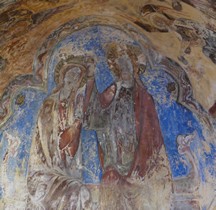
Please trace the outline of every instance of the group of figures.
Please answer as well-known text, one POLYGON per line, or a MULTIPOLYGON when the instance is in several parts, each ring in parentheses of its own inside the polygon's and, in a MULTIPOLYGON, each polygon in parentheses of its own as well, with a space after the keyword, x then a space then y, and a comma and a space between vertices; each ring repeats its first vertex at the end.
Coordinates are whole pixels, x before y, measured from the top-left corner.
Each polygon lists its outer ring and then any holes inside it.
POLYGON ((26 173, 23 177, 27 191, 20 209, 25 205, 26 209, 47 210, 53 209, 74 210, 101 210, 105 209, 116 210, 177 210, 184 209, 191 210, 210 209, 214 207, 214 193, 205 200, 199 195, 206 189, 201 187, 206 185, 208 179, 210 184, 215 171, 207 168, 213 164, 207 161, 213 156, 214 146, 207 151, 200 149, 207 144, 203 136, 201 121, 206 124, 211 123, 200 105, 193 99, 192 88, 189 80, 183 68, 175 61, 156 52, 149 40, 133 26, 129 24, 110 26, 104 25, 107 21, 106 17, 100 22, 97 17, 93 16, 70 21, 57 29, 49 36, 38 51, 34 64, 34 74, 25 76, 21 79, 13 82, 20 84, 24 81, 26 86, 30 84, 31 88, 21 90, 15 101, 15 113, 7 122, 2 135, 9 149, 4 151, 3 166, 3 184, 2 191, 8 201, 20 190, 13 189, 12 181, 8 177, 10 163, 15 159, 23 160, 14 164, 15 168, 24 166, 26 173), (14 138, 13 130, 21 134, 14 138))
POLYGON ((33 209, 37 207, 43 209, 78 209, 145 209, 141 202, 143 194, 148 192, 140 183, 153 175, 154 172, 164 171, 161 178, 156 182, 163 182, 167 184, 164 190, 171 187, 171 175, 168 162, 165 153, 163 139, 155 106, 152 96, 146 90, 139 77, 140 71, 145 71, 146 59, 142 54, 137 55, 125 47, 117 46, 112 46, 106 51, 110 70, 115 79, 113 83, 109 84, 100 92, 97 88, 95 78, 96 60, 92 57, 82 57, 86 62, 86 66, 71 62, 64 65, 55 74, 58 86, 44 102, 39 114, 33 141, 29 165, 28 188, 30 195, 28 203, 28 209, 33 209))
POLYGON ((50 56, 48 64, 48 94, 39 112, 34 132, 28 167, 27 184, 28 192, 27 209, 115 209, 123 210, 138 209, 142 210, 159 209, 187 209, 200 210, 199 192, 202 179, 205 180, 205 176, 199 169, 205 161, 201 160, 198 164, 199 152, 195 155, 196 147, 201 144, 202 133, 200 125, 190 110, 179 103, 181 99, 186 104, 192 104, 198 111, 199 105, 192 98, 189 81, 181 67, 174 62, 155 53, 150 46, 141 47, 138 36, 134 39, 128 36, 122 31, 111 27, 101 26, 92 26, 73 33, 61 41, 50 56), (175 121, 178 114, 180 119, 175 121))

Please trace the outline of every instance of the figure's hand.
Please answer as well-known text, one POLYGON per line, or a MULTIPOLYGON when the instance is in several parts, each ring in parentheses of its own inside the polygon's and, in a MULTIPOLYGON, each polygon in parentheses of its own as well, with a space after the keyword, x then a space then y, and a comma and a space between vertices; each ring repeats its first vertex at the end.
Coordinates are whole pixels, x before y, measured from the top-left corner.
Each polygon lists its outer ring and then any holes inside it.
POLYGON ((126 176, 122 176, 117 170, 112 167, 108 167, 104 173, 102 179, 102 183, 106 185, 106 184, 110 185, 108 184, 120 184, 122 186, 130 186, 130 184, 127 180, 127 177, 126 176))
POLYGON ((60 137, 59 146, 60 151, 65 153, 72 157, 74 157, 78 148, 79 144, 79 141, 82 124, 80 120, 76 119, 73 124, 73 125, 68 128, 65 130, 63 132, 60 137))
POLYGON ((114 168, 111 167, 107 169, 106 170, 103 175, 102 180, 104 184, 116 183, 115 184, 119 183, 119 181, 120 181, 122 177, 121 176, 114 168))
POLYGON ((105 108, 109 106, 113 100, 115 96, 116 92, 116 86, 117 85, 113 84, 111 86, 106 89, 103 93, 99 94, 99 100, 102 108, 105 108))

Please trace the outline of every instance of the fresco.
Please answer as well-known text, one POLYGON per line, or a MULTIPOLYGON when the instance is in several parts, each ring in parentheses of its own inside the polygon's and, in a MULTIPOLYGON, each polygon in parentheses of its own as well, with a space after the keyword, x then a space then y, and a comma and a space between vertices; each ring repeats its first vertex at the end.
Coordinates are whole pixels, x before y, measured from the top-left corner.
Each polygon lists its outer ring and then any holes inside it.
MULTIPOLYGON (((90 15, 72 19, 56 28, 38 45, 34 58, 31 74, 23 74, 15 78, 8 84, 0 102, 0 160, 1 168, 0 191, 0 209, 101 209, 180 210, 214 210, 216 206, 216 158, 214 106, 208 111, 205 107, 209 102, 201 103, 195 99, 193 87, 194 81, 189 78, 186 65, 189 66, 188 56, 201 41, 197 34, 202 34, 204 38, 202 49, 203 55, 208 58, 212 65, 215 65, 215 48, 214 44, 215 36, 213 30, 202 28, 198 23, 184 19, 176 19, 168 15, 169 8, 146 3, 140 10, 141 16, 149 23, 143 23, 137 20, 132 23, 107 16, 90 15), (176 30, 181 36, 182 50, 177 59, 167 54, 166 50, 158 49, 152 38, 142 31, 150 32, 153 38, 155 33, 169 33, 176 30)), ((66 7, 60 6, 56 9, 50 9, 46 14, 41 12, 34 16, 35 21, 27 21, 31 30, 45 19, 49 19, 55 13, 63 11, 66 7)), ((23 17, 26 22, 33 13, 21 11, 9 15, 16 17, 23 17)), ((3 55, 0 59, 0 71, 4 72, 8 65, 8 61, 3 55)), ((181 1, 172 1, 172 6, 175 11, 183 10, 181 1)))

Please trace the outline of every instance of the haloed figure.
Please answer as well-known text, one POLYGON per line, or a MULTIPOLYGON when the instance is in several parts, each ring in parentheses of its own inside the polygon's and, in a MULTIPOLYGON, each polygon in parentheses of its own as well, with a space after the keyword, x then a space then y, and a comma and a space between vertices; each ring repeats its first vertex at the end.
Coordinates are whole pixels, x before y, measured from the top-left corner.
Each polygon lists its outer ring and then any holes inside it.
POLYGON ((103 182, 108 183, 114 181, 123 182, 134 173, 135 173, 142 177, 146 174, 150 167, 147 163, 153 154, 159 152, 163 143, 161 132, 153 100, 151 96, 147 92, 139 80, 137 67, 136 67, 138 60, 133 60, 127 53, 126 49, 118 47, 116 47, 114 53, 112 48, 112 57, 115 53, 116 57, 109 58, 109 51, 107 52, 109 65, 112 72, 115 78, 115 82, 106 88, 107 89, 101 93, 98 92, 95 86, 92 92, 86 115, 87 127, 97 131, 97 135, 101 150, 100 156, 103 169, 103 182))
POLYGON ((84 67, 72 64, 62 68, 59 74, 56 74, 57 89, 45 100, 39 114, 35 134, 33 139, 32 148, 30 156, 28 179, 29 200, 28 200, 27 209, 84 209, 87 204, 90 197, 89 190, 82 185, 81 158, 80 139, 80 135, 82 123, 83 94, 84 94, 82 81, 84 74, 84 67))
POLYGON ((153 99, 146 90, 139 78, 139 73, 145 70, 145 56, 141 55, 131 55, 127 48, 114 45, 107 52, 107 58, 111 72, 114 77, 114 82, 110 85, 101 93, 98 90, 97 84, 93 81, 89 90, 89 100, 85 115, 85 120, 84 125, 86 129, 93 130, 97 133, 100 160, 103 172, 100 190, 100 209, 157 209, 155 201, 148 197, 146 193, 150 196, 153 192, 157 192, 160 186, 167 195, 170 193, 170 184, 164 188, 164 182, 169 181, 170 174, 168 162, 165 153, 163 145, 163 140, 158 118, 153 99), (160 179, 152 178, 151 182, 156 183, 158 188, 149 192, 149 185, 142 180, 147 179, 159 171, 165 175, 160 179))

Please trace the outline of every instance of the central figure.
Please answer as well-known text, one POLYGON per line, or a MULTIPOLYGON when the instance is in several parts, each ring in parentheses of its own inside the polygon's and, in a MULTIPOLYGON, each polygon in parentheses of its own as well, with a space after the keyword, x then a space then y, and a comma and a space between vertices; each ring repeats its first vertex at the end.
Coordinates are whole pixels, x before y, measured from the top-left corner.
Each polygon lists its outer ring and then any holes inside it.
POLYGON ((111 46, 107 48, 107 56, 110 68, 115 79, 115 82, 108 87, 102 93, 98 93, 96 85, 92 83, 91 91, 89 91, 89 99, 87 111, 85 114, 84 125, 87 129, 96 130, 100 148, 99 148, 101 164, 103 169, 103 182, 108 183, 114 180, 118 182, 124 181, 133 174, 143 177, 149 170, 151 170, 154 166, 147 163, 150 157, 155 153, 156 157, 159 152, 163 143, 163 141, 157 116, 152 97, 147 92, 139 80, 139 71, 146 61, 142 59, 138 65, 139 58, 135 59, 133 55, 129 56, 126 49, 110 45, 111 46))

